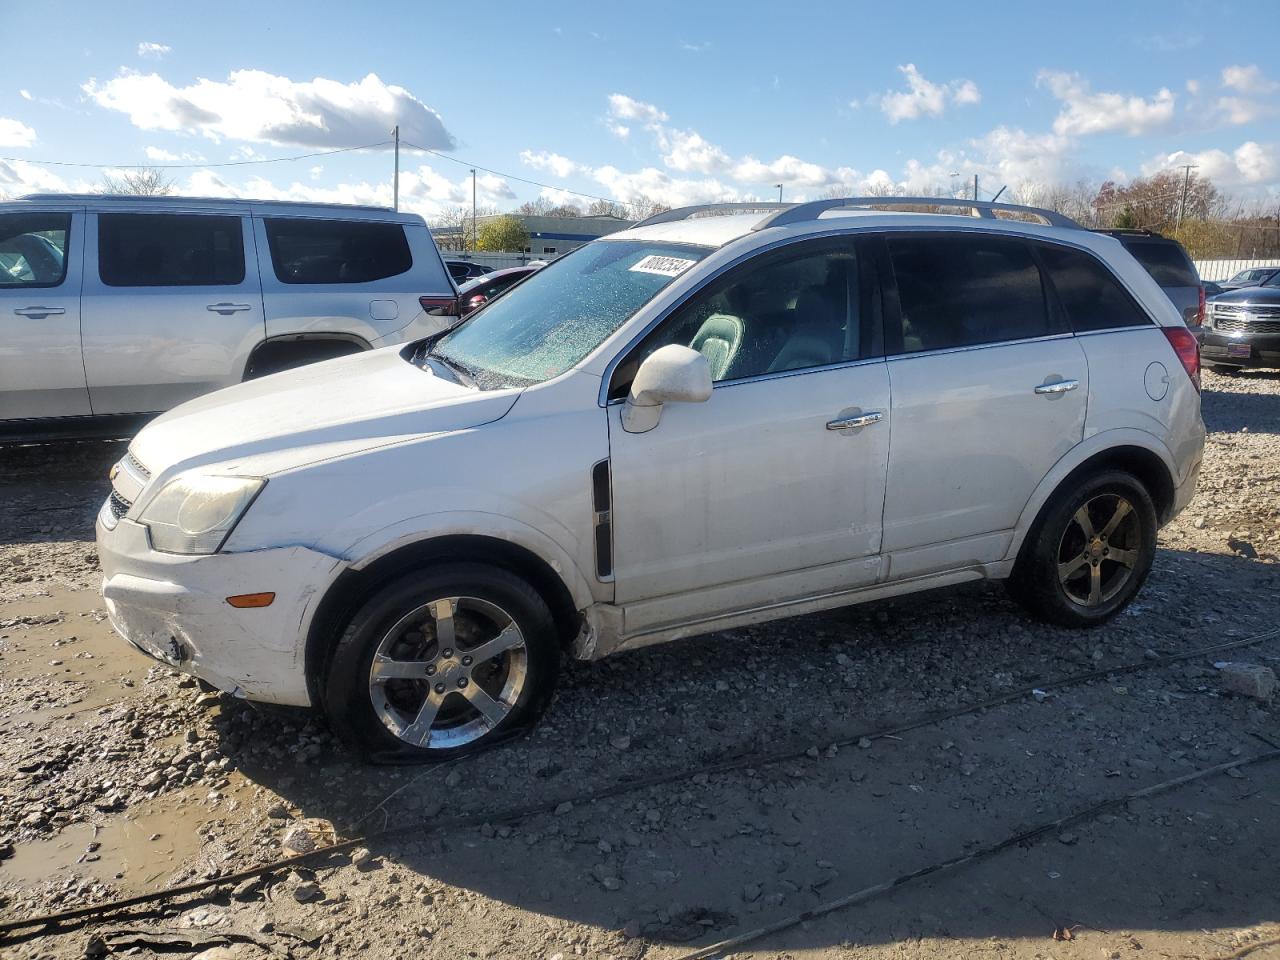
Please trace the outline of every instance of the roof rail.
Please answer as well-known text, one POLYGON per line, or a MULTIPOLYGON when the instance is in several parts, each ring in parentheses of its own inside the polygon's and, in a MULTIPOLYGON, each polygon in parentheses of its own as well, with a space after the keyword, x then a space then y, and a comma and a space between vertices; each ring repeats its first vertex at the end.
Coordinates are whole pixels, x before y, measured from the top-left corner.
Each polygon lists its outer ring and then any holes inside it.
POLYGON ((828 210, 852 207, 925 206, 965 208, 972 210, 975 217, 996 220, 995 211, 1013 212, 1035 217, 1046 225, 1075 229, 1084 229, 1080 224, 1065 215, 1049 210, 1014 204, 951 198, 925 197, 895 197, 865 197, 826 199, 790 205, 757 224, 752 231, 758 231, 775 226, 782 226, 814 220, 828 210))
POLYGON ((702 204, 676 208, 655 214, 633 225, 632 229, 637 227, 684 220, 708 211, 724 212, 731 211, 755 211, 772 210, 783 211, 793 208, 797 204, 785 204, 773 201, 761 201, 759 202, 731 202, 702 204))

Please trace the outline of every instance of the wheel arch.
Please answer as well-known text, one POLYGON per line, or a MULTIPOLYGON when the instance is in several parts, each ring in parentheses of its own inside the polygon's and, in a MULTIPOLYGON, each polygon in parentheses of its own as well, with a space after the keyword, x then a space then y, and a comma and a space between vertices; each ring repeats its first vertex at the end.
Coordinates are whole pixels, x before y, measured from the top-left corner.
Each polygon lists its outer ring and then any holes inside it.
POLYGON ((335 579, 316 606, 307 633, 305 648, 305 676, 312 704, 323 702, 318 695, 327 674, 334 645, 363 600, 375 591, 403 574, 448 562, 460 561, 486 563, 526 579, 546 600, 557 626, 561 648, 569 650, 581 627, 581 614, 570 588, 549 562, 524 545, 484 534, 447 534, 401 544, 360 565, 349 567, 335 579))
POLYGON ((250 380, 267 374, 321 360, 371 350, 372 346, 366 339, 358 335, 336 331, 310 333, 294 333, 271 336, 258 342, 248 354, 241 380, 250 380), (298 360, 282 367, 281 360, 298 360))
POLYGON ((1155 438, 1139 431, 1123 430, 1100 435, 1094 439, 1105 438, 1105 442, 1089 444, 1087 449, 1076 448, 1075 454, 1060 461, 1042 481, 1027 504, 1020 519, 1006 559, 1016 558, 1020 554, 1022 545, 1041 518, 1047 505, 1057 491, 1086 474, 1106 469, 1121 469, 1134 475, 1146 488, 1156 507, 1158 524, 1162 525, 1172 518, 1177 487, 1172 455, 1155 438))

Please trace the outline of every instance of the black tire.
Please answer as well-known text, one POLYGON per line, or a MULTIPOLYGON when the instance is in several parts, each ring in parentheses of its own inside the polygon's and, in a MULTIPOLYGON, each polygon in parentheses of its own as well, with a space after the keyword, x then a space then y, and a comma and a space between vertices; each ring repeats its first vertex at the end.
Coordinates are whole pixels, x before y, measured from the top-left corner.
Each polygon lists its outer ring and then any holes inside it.
POLYGON ((1158 524, 1156 510, 1150 494, 1138 479, 1122 470, 1107 470, 1067 482, 1048 502, 1024 542, 1007 586, 1011 594, 1033 615, 1048 622, 1069 627, 1094 627, 1109 621, 1131 601, 1146 580, 1154 558, 1158 524), (1077 517, 1083 507, 1095 536, 1089 537, 1077 517), (1118 512, 1124 513, 1110 537, 1106 536, 1107 522, 1118 512), (1128 504, 1128 512, 1120 511, 1120 501, 1128 504), (1071 570, 1065 582, 1061 573, 1071 570))
MULTIPOLYGON (((322 687, 322 706, 334 731, 370 761, 382 763, 409 763, 441 760, 487 748, 531 729, 549 704, 558 677, 560 654, 557 629, 547 604, 533 587, 509 571, 477 563, 461 563, 411 572, 378 590, 356 613, 336 645, 322 687), (478 636, 488 617, 500 623, 487 609, 495 608, 507 616, 523 637, 522 681, 509 706, 499 694, 495 702, 510 712, 469 742, 453 745, 439 737, 462 727, 431 728, 427 739, 438 739, 439 746, 422 746, 407 742, 388 726, 398 718, 407 720, 416 699, 431 700, 434 681, 477 672, 467 693, 454 688, 452 679, 442 698, 455 713, 472 712, 471 726, 479 728, 488 723, 469 699, 485 681, 479 678, 481 662, 466 670, 462 667, 464 616, 471 616, 478 636), (410 615, 431 604, 431 619, 412 620, 422 626, 399 635, 422 642, 425 653, 405 659, 432 663, 433 678, 374 680, 371 674, 375 654, 410 615), (457 628, 456 655, 443 660, 438 634, 442 620, 435 619, 435 602, 460 597, 449 631, 457 628)), ((494 682, 511 684, 516 668, 510 659, 501 664, 507 674, 494 682)), ((437 718, 447 713, 441 705, 437 718)))

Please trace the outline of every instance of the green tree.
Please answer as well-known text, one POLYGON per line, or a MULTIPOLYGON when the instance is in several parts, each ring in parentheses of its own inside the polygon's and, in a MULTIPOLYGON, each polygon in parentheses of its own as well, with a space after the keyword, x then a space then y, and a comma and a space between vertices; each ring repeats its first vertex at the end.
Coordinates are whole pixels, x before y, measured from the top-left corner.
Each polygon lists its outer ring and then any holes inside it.
POLYGON ((1114 218, 1112 224, 1113 228, 1118 229, 1136 229, 1139 225, 1139 221, 1132 207, 1126 205, 1114 218))
POLYGON ((489 220, 479 228, 476 240, 476 249, 483 251, 523 251, 529 240, 529 235, 517 217, 505 215, 489 220))

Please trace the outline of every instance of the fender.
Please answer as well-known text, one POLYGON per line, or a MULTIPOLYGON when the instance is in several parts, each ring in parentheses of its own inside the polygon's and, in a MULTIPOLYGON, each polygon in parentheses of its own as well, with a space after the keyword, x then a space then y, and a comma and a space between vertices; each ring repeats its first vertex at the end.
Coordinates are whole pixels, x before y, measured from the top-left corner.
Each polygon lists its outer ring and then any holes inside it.
POLYGON ((451 535, 481 536, 510 542, 526 549, 544 561, 560 578, 569 592, 578 610, 583 610, 597 602, 589 582, 569 552, 550 536, 525 523, 500 514, 474 511, 451 511, 418 515, 395 522, 363 537, 340 553, 353 571, 363 569, 381 557, 407 545, 451 535))
POLYGON ((1159 438, 1145 431, 1132 428, 1116 428, 1092 435, 1075 446, 1055 464, 1036 487, 1018 519, 1009 549, 1005 556, 1006 561, 1015 559, 1028 532, 1045 503, 1071 472, 1093 457, 1119 447, 1138 447, 1155 454, 1167 469, 1172 484, 1176 487, 1180 478, 1171 451, 1159 438))

